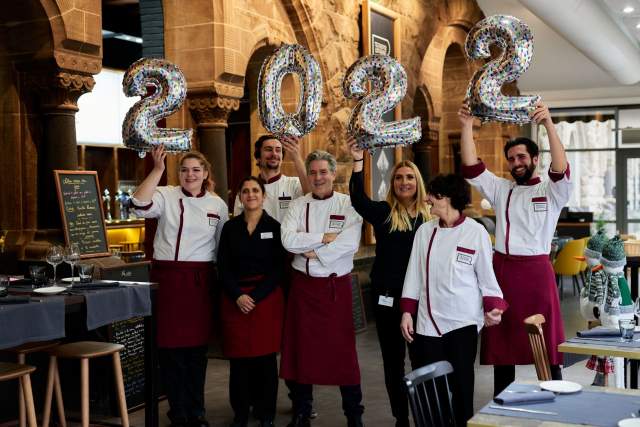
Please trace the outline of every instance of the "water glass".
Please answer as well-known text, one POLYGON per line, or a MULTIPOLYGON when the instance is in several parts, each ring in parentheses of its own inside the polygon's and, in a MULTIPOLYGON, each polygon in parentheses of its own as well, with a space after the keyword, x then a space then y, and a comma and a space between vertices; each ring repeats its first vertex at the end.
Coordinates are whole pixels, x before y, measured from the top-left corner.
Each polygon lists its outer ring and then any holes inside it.
POLYGON ((31 280, 32 284, 32 288, 38 288, 46 284, 47 279, 46 276, 46 269, 44 266, 34 265, 30 265, 29 268, 29 276, 31 280))
POLYGON ((8 295, 10 283, 10 279, 9 276, 4 275, 0 275, 0 297, 5 297, 8 295))
POLYGON ((633 340, 635 328, 635 319, 621 319, 618 321, 621 334, 621 342, 630 342, 633 340))
POLYGON ((94 265, 88 264, 78 264, 78 268, 80 280, 81 283, 90 283, 92 280, 94 269, 94 265))

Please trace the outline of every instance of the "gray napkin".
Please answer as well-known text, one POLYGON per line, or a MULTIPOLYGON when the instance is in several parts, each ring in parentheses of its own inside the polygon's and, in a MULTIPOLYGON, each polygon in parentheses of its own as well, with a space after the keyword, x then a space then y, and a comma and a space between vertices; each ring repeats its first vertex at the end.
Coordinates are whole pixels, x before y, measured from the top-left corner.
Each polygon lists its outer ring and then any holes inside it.
POLYGON ((589 337, 620 337, 621 333, 619 329, 607 328, 601 327, 597 327, 588 330, 578 331, 577 336, 582 338, 589 337))
POLYGON ((532 403, 549 402, 555 400, 555 393, 548 391, 518 391, 514 392, 504 391, 494 398, 494 402, 503 405, 525 404, 532 403))
POLYGON ((0 299, 0 305, 15 304, 26 304, 30 302, 30 297, 26 296, 9 296, 1 298, 0 299))

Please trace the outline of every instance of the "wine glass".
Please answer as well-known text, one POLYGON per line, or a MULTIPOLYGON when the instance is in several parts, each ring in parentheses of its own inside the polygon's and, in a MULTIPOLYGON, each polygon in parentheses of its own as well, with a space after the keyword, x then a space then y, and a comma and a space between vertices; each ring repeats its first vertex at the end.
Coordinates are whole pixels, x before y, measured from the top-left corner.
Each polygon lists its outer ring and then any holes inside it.
POLYGON ((80 260, 80 251, 78 243, 72 243, 66 248, 64 256, 64 261, 71 265, 71 287, 74 283, 74 267, 76 263, 80 260))
MULTIPOLYGON (((634 305, 634 310, 635 316, 639 318, 640 320, 640 297, 638 297, 635 302, 634 305)), ((633 341, 640 341, 640 339, 637 339, 633 341)))
POLYGON ((46 253, 46 262, 53 267, 53 274, 52 285, 56 285, 56 275, 57 265, 63 262, 64 258, 64 252, 63 248, 57 245, 49 247, 46 253))

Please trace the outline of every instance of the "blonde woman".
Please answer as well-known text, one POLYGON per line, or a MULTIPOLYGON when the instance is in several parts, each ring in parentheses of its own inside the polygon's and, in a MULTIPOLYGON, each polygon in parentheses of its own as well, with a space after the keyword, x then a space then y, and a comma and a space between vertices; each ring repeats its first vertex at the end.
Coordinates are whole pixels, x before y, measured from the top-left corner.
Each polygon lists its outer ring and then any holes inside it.
MULTIPOLYGON (((399 304, 406 271, 416 230, 430 219, 429 208, 426 202, 426 192, 422 177, 416 165, 409 161, 402 161, 395 166, 391 174, 390 187, 385 201, 373 201, 365 195, 363 179, 363 150, 357 146, 355 140, 351 139, 347 142, 354 161, 353 171, 350 181, 350 196, 352 205, 361 216, 374 227, 376 242, 376 255, 371 274, 371 279, 374 295, 376 326, 383 359, 385 382, 393 414, 399 427, 409 426, 408 403, 403 381, 406 349, 407 345, 398 327, 402 317, 399 304)), ((411 345, 409 347, 409 357, 413 360, 411 345)))
POLYGON ((154 249, 151 276, 159 285, 157 296, 157 333, 158 353, 162 375, 170 407, 168 414, 172 427, 208 427, 203 399, 207 362, 207 346, 212 327, 212 302, 209 297, 211 287, 215 286, 215 267, 221 230, 228 217, 228 208, 224 201, 213 193, 213 182, 211 178, 211 165, 200 152, 191 152, 184 154, 179 161, 179 186, 158 186, 165 169, 165 151, 163 146, 158 146, 151 152, 154 162, 154 168, 137 189, 132 198, 132 204, 137 216, 158 219, 158 225, 154 239, 154 249))

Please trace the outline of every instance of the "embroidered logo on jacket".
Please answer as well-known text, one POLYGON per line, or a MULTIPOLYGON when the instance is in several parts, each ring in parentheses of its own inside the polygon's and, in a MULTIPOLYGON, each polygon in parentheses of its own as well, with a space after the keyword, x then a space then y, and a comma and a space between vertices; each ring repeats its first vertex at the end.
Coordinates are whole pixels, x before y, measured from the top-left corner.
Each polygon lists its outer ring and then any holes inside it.
POLYGON ((217 213, 208 212, 207 215, 210 227, 211 226, 216 226, 220 219, 219 215, 215 214, 217 213))
POLYGON ((473 255, 474 255, 476 251, 475 250, 462 247, 458 246, 456 249, 457 252, 456 257, 456 261, 470 265, 472 264, 473 259, 473 255))
POLYGON ((329 220, 329 230, 337 232, 341 231, 344 226, 345 222, 345 216, 343 215, 330 215, 329 220))
POLYGON ((281 196, 279 197, 278 198, 279 204, 279 208, 280 210, 284 210, 288 209, 289 205, 292 200, 292 197, 288 196, 281 196))
POLYGON ((544 197, 536 197, 531 199, 532 201, 534 212, 544 212, 548 210, 548 206, 547 197, 543 196, 544 197))

